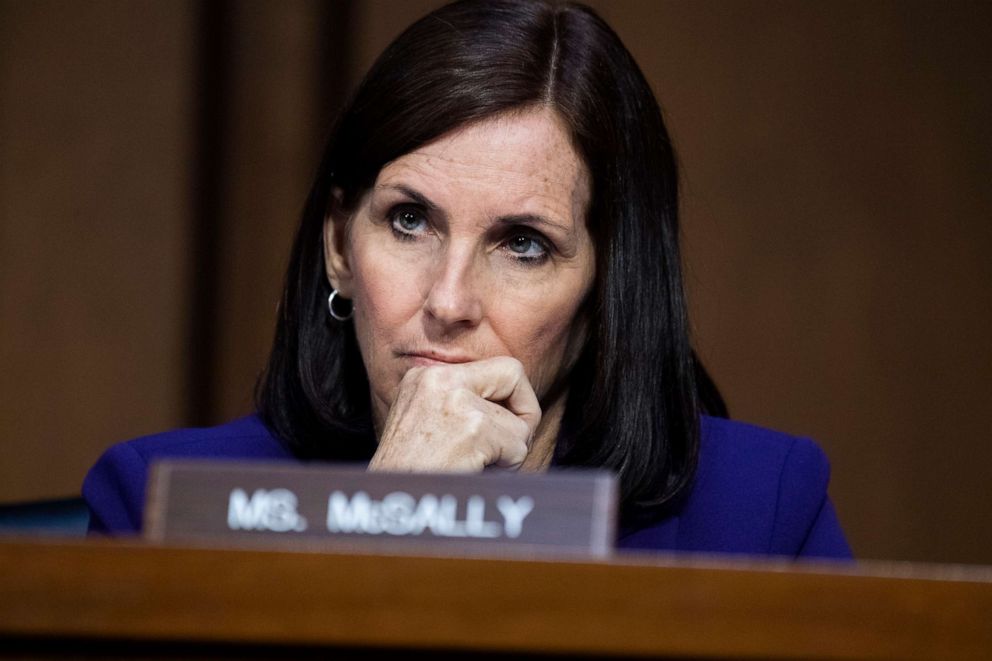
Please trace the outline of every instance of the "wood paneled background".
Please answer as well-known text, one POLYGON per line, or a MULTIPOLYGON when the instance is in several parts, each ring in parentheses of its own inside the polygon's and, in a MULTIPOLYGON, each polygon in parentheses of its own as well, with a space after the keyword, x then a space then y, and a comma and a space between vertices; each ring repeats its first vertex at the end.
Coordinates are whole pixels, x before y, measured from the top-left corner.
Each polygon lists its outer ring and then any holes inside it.
MULTIPOLYGON (((594 3, 635 53, 662 102, 684 166, 686 253, 698 346, 738 418, 818 439, 834 463, 832 494, 859 557, 992 563, 992 438, 987 420, 992 409, 992 83, 992 4, 962 2, 600 2, 594 3)), ((288 244, 334 111, 386 41, 437 2, 191 1, 110 0, 0 0, 0 444, 0 502, 74 494, 89 464, 112 442, 180 425, 216 423, 250 410, 252 384, 266 357, 288 244)))

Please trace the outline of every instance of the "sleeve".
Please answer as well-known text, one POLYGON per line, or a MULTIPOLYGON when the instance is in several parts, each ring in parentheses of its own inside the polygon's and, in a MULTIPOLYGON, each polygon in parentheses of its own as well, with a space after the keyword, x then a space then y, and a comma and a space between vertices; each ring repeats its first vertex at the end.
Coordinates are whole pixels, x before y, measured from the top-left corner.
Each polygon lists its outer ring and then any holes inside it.
POLYGON ((804 439, 796 439, 787 456, 780 477, 776 513, 770 549, 773 554, 805 558, 851 559, 853 555, 845 537, 827 492, 830 474, 829 462, 821 449, 811 441, 804 439))
POLYGON ((812 558, 816 557, 827 558, 852 559, 853 553, 845 537, 831 501, 828 497, 824 499, 823 504, 797 556, 812 558))
POLYGON ((140 533, 146 476, 148 469, 147 461, 133 448, 125 442, 109 448, 90 470, 84 480, 82 495, 90 511, 89 534, 98 533, 110 535, 133 534, 140 533))

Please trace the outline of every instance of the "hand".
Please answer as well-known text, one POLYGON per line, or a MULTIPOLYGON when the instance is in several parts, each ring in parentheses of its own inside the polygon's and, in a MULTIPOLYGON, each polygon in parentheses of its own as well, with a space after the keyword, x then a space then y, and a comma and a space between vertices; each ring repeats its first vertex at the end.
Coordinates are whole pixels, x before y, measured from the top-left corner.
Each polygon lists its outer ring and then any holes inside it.
POLYGON ((377 450, 369 465, 369 470, 429 472, 433 471, 474 472, 491 465, 512 469, 518 468, 527 456, 531 441, 542 415, 538 400, 519 361, 509 357, 498 357, 474 362, 411 368, 400 382, 397 396, 387 417, 377 450))

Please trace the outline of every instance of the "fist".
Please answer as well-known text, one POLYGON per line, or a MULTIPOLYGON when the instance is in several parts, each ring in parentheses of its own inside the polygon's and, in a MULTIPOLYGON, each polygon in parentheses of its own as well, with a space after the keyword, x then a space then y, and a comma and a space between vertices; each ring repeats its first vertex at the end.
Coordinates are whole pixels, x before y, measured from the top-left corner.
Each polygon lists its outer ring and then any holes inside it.
POLYGON ((376 452, 369 465, 369 470, 427 472, 476 472, 490 465, 515 470, 524 462, 542 415, 538 400, 519 361, 509 357, 497 357, 474 362, 410 368, 400 382, 396 398, 386 419, 376 452))

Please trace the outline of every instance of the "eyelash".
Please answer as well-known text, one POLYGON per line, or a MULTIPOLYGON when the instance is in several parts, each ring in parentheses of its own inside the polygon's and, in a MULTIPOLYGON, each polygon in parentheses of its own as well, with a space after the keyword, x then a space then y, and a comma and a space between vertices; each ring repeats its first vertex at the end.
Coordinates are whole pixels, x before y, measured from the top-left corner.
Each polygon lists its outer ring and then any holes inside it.
MULTIPOLYGON (((501 248, 512 254, 511 259, 525 266, 536 266, 544 263, 551 257, 553 250, 553 244, 539 232, 526 226, 513 226, 508 228, 501 241, 501 248), (538 255, 522 255, 509 249, 509 244, 512 240, 523 238, 535 243, 543 251, 538 255)), ((415 215, 424 223, 425 227, 429 226, 429 220, 421 207, 403 204, 393 207, 387 214, 387 221, 394 236, 401 241, 417 241, 421 232, 402 229, 400 225, 402 215, 410 214, 415 215)))
POLYGON ((406 205, 400 205, 393 208, 388 212, 387 217, 391 230, 396 237, 403 241, 413 241, 417 239, 417 233, 413 231, 401 229, 399 226, 400 218, 406 214, 414 214, 420 217, 426 226, 430 223, 422 210, 414 206, 406 205))
POLYGON ((523 264, 530 266, 535 266, 546 262, 551 256, 551 245, 549 241, 538 233, 528 228, 518 227, 510 227, 502 243, 506 250, 510 252, 514 255, 512 258, 523 264), (538 255, 522 255, 509 249, 510 242, 519 238, 523 238, 533 242, 543 251, 538 255))

